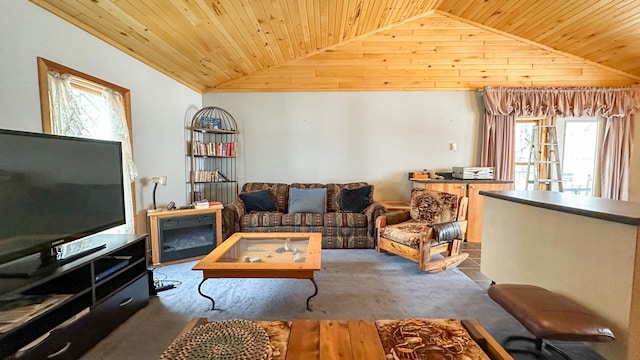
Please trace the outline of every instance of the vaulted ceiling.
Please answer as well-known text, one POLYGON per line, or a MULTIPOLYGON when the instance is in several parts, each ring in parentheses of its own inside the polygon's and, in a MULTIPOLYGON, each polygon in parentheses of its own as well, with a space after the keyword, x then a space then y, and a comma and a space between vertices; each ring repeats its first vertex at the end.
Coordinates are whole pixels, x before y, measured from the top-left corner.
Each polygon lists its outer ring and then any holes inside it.
POLYGON ((640 84, 640 3, 632 0, 262 0, 31 0, 31 1, 197 91, 308 91, 476 89, 485 86, 626 86, 640 84))

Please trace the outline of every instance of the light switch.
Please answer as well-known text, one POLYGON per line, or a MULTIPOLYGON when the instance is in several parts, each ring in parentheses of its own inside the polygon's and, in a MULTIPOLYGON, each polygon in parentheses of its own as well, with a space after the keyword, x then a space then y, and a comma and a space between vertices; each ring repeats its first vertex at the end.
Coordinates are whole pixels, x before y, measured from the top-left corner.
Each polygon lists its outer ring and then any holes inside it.
POLYGON ((450 143, 450 150, 452 151, 456 151, 457 149, 457 144, 455 143, 450 143))

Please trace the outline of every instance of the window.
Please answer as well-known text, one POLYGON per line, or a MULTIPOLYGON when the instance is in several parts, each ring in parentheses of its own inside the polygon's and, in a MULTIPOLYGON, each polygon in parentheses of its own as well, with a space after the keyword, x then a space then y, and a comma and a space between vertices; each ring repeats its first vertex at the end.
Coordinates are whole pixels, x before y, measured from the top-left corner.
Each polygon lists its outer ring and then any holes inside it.
POLYGON ((567 118, 559 121, 559 125, 564 122, 563 135, 563 158, 562 162, 563 166, 563 176, 564 192, 582 195, 594 195, 594 183, 596 167, 598 164, 597 157, 597 153, 599 134, 599 122, 595 119, 579 119, 567 118))
POLYGON ((76 76, 71 76, 71 81, 72 93, 77 103, 82 110, 83 118, 85 125, 89 131, 92 138, 103 139, 107 139, 111 140, 111 135, 114 131, 114 127, 107 115, 108 109, 102 96, 102 92, 107 89, 97 84, 90 83, 83 79, 76 76))
MULTIPOLYGON (((564 192, 590 196, 595 194, 597 180, 595 176, 598 165, 598 154, 596 150, 602 142, 599 122, 594 118, 563 118, 559 117, 555 119, 560 163, 562 172, 561 177, 564 192)), ((549 154, 543 151, 540 155, 540 161, 537 167, 534 161, 534 156, 531 152, 533 147, 532 140, 535 126, 552 123, 544 119, 530 119, 522 118, 516 120, 515 135, 515 178, 514 185, 516 190, 533 190, 534 171, 538 171, 539 179, 551 178, 560 179, 555 174, 555 170, 547 161, 553 160, 549 154)), ((540 184, 540 190, 549 190, 558 191, 559 187, 555 183, 540 184)), ((546 138, 541 142, 547 142, 546 138)))
POLYGON ((132 183, 129 187, 125 187, 126 224, 107 231, 114 233, 135 233, 135 191, 133 179, 138 174, 132 161, 132 146, 129 135, 131 131, 129 96, 129 90, 38 57, 38 66, 43 132, 48 133, 97 139, 120 141, 122 145, 125 183, 132 183))
POLYGON ((515 157, 514 162, 515 166, 514 177, 514 190, 532 190, 532 186, 529 186, 528 180, 533 180, 534 176, 533 173, 535 164, 531 151, 532 146, 531 141, 533 134, 534 128, 539 125, 543 119, 517 119, 515 129, 515 157))

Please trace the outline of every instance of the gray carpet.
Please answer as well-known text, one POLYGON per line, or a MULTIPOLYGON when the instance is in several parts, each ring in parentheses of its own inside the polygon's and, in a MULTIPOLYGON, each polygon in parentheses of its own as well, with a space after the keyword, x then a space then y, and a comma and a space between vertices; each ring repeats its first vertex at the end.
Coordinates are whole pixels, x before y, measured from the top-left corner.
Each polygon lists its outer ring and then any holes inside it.
MULTIPOLYGON (((216 300, 216 310, 209 311, 210 301, 199 295, 197 289, 202 278, 201 273, 190 270, 195 261, 157 268, 154 272, 154 279, 180 283, 176 288, 162 292, 151 300, 149 305, 137 313, 92 349, 81 359, 157 359, 191 318, 205 317, 211 320, 238 319, 263 320, 312 319, 374 319, 438 318, 477 319, 498 341, 510 334, 528 335, 519 323, 488 297, 485 291, 456 268, 436 275, 419 271, 416 264, 394 255, 377 253, 373 250, 322 250, 322 270, 315 274, 319 291, 317 296, 311 299, 312 312, 305 309, 305 301, 313 292, 313 284, 308 280, 286 279, 209 279, 203 286, 203 292, 216 300)), ((603 359, 583 344, 559 343, 578 360, 603 359)), ((530 359, 520 355, 517 359, 530 359)))

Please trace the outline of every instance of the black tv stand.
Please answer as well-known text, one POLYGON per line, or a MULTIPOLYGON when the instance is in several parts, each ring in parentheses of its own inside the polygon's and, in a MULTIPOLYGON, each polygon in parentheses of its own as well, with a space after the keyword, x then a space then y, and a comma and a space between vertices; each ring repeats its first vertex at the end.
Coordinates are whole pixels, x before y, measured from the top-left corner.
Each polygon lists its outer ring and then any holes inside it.
MULTIPOLYGON (((49 272, 26 278, 12 277, 0 277, 0 302, 15 302, 3 313, 7 326, 4 332, 0 333, 0 358, 46 359, 54 356, 63 359, 77 359, 132 315, 148 304, 151 284, 149 277, 150 260, 147 234, 107 234, 94 236, 82 247, 92 252, 88 254, 84 251, 61 260, 64 264, 56 262, 49 272), (47 301, 47 306, 30 306, 29 301, 47 301), (15 309, 15 314, 10 313, 15 309)), ((39 254, 35 254, 34 259, 40 264, 39 254)))
POLYGON ((107 245, 103 244, 92 245, 90 248, 70 254, 64 258, 58 259, 55 257, 57 252, 53 249, 44 251, 38 254, 34 254, 7 264, 0 267, 0 278, 27 278, 46 275, 55 270, 56 268, 101 250, 105 249, 107 245))

